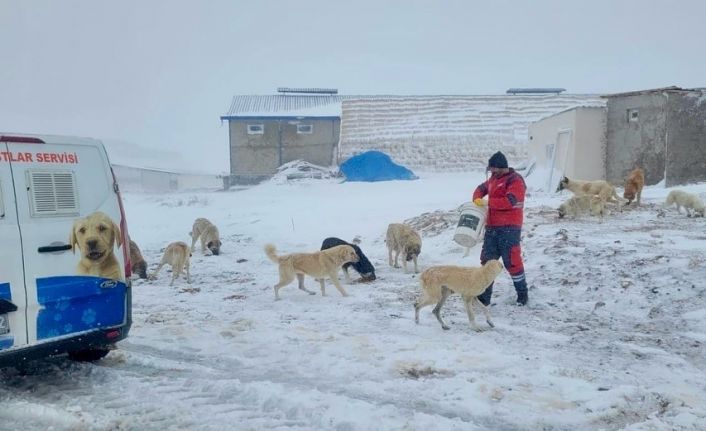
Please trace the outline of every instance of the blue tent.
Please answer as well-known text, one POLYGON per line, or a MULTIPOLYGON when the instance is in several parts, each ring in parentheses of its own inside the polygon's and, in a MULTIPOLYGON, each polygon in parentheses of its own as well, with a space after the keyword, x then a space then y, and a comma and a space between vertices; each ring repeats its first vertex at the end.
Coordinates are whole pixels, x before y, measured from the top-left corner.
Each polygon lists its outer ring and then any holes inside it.
POLYGON ((345 176, 348 181, 363 181, 367 182, 397 180, 412 180, 418 178, 412 171, 403 166, 395 164, 387 154, 377 151, 369 151, 350 158, 340 166, 340 170, 345 176))

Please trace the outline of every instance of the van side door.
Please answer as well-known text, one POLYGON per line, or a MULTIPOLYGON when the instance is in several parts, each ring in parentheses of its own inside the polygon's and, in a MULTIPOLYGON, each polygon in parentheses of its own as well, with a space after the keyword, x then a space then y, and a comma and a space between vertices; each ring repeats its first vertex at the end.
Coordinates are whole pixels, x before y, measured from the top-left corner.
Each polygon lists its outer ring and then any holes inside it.
POLYGON ((27 345, 26 312, 26 297, 22 256, 23 252, 18 221, 15 195, 13 185, 13 173, 6 142, 0 142, 0 350, 27 345))
POLYGON ((117 262, 116 276, 109 278, 80 271, 78 266, 83 254, 71 241, 74 223, 96 212, 101 212, 120 225, 120 211, 116 193, 113 188, 113 180, 105 151, 97 141, 84 143, 63 142, 58 137, 56 142, 36 143, 8 143, 8 150, 12 154, 18 217, 24 252, 25 284, 27 295, 27 343, 32 344, 96 329, 120 325, 126 321, 126 287, 124 275, 124 258, 122 249, 118 249, 118 232, 114 244, 102 252, 113 254, 117 262))

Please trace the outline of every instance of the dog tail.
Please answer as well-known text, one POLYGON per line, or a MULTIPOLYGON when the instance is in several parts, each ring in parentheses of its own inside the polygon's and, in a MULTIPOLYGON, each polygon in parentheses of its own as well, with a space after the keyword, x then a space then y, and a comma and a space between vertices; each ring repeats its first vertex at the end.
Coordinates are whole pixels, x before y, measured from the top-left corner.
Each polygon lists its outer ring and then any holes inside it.
POLYGON ((278 257, 276 253, 276 247, 272 244, 269 244, 265 245, 264 250, 269 259, 273 261, 275 263, 279 263, 279 261, 278 257))

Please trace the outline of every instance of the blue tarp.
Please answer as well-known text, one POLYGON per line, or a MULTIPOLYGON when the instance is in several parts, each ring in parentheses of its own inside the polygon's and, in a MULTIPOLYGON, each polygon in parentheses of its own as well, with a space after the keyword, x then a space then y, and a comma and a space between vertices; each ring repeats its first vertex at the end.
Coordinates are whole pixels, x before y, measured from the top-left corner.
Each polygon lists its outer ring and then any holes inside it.
POLYGON ((340 166, 340 170, 345 176, 348 181, 363 181, 367 182, 397 180, 413 180, 418 178, 412 171, 405 167, 395 164, 387 154, 377 151, 369 151, 350 158, 340 166))

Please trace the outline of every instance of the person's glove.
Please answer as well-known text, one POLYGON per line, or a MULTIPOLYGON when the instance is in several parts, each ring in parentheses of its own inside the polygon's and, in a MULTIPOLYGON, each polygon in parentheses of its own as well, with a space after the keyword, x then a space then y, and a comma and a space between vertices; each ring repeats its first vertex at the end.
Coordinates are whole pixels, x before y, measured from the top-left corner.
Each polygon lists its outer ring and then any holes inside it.
POLYGON ((481 207, 482 207, 486 205, 486 201, 483 199, 481 198, 477 198, 473 201, 476 206, 481 207))

